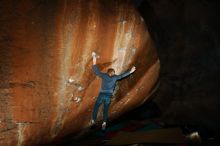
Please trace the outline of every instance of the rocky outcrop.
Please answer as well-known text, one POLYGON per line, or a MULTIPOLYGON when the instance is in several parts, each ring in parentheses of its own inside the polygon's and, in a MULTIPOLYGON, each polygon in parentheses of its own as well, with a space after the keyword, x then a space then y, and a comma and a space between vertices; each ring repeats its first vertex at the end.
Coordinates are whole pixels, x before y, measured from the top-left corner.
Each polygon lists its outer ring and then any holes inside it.
MULTIPOLYGON (((135 64, 137 71, 125 80, 119 82, 116 89, 109 112, 111 120, 143 103, 149 97, 153 90, 158 78, 160 64, 152 41, 149 35, 147 28, 143 19, 128 1, 116 1, 96 0, 92 1, 80 0, 56 0, 54 1, 42 0, 23 1, 3 0, 0 3, 0 21, 1 25, 0 30, 0 110, 0 145, 15 146, 32 146, 50 142, 58 139, 70 133, 75 133, 89 126, 89 122, 96 97, 98 93, 100 85, 100 79, 97 78, 92 71, 91 53, 94 51, 101 57, 98 60, 98 65, 103 72, 109 67, 116 68, 116 73, 119 74, 135 64)), ((98 118, 101 119, 101 113, 98 118)))

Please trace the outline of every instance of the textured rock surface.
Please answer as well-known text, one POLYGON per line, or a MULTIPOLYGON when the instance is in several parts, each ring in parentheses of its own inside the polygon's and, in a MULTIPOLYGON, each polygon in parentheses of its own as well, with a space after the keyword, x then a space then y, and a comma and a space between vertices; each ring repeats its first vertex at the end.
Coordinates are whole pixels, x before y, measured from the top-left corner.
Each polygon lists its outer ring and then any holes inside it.
POLYGON ((100 57, 98 66, 104 71, 109 67, 115 67, 117 75, 134 65, 137 67, 137 71, 127 79, 120 82, 116 89, 115 97, 109 110, 111 119, 115 118, 127 111, 132 109, 147 100, 153 90, 158 78, 159 70, 159 61, 153 44, 144 21, 132 6, 126 1, 119 1, 95 0, 91 1, 81 0, 31 0, 18 1, 8 0, 2 0, 0 3, 0 75, 1 80, 0 85, 0 145, 15 146, 32 146, 50 142, 68 134, 82 130, 88 126, 94 104, 100 85, 100 80, 96 77, 92 71, 91 52, 94 51, 98 53, 100 57))

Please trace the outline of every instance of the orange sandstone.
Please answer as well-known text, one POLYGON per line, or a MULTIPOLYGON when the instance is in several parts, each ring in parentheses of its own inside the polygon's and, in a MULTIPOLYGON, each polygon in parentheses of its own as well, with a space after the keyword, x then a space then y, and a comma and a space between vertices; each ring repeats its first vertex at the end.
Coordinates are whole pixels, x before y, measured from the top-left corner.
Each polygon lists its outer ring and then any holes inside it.
MULTIPOLYGON (((96 97, 100 87, 100 79, 96 77, 92 70, 92 62, 91 53, 94 51, 99 55, 98 64, 102 71, 106 71, 110 67, 115 68, 117 75, 134 65, 138 68, 135 73, 126 79, 119 82, 114 95, 109 112, 110 119, 114 119, 126 112, 138 106, 148 99, 156 84, 159 74, 160 63, 155 48, 143 19, 131 4, 126 0, 93 0, 89 1, 83 0, 56 0, 52 1, 32 0, 15 1, 11 0, 1 0, 0 19, 1 23, 0 34, 0 80, 0 145, 15 146, 33 146, 59 139, 68 134, 80 131, 89 126, 89 122, 96 97)), ((101 119, 101 114, 99 113, 98 119, 101 119)))

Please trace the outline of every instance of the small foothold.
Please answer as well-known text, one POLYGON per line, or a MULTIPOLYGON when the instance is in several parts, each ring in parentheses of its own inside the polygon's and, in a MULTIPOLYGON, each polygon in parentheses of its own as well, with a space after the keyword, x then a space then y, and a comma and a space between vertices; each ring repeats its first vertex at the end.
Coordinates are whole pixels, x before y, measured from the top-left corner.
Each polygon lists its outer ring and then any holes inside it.
POLYGON ((76 97, 75 96, 74 101, 78 102, 77 103, 81 101, 81 98, 80 97, 76 97))
POLYGON ((70 78, 68 79, 68 83, 73 83, 74 81, 74 79, 70 78))
POLYGON ((82 91, 84 88, 81 86, 79 86, 78 89, 80 91, 82 91))
POLYGON ((81 99, 79 97, 77 101, 76 100, 77 103, 81 101, 81 99))
POLYGON ((124 24, 128 21, 125 20, 123 20, 123 24, 124 24))

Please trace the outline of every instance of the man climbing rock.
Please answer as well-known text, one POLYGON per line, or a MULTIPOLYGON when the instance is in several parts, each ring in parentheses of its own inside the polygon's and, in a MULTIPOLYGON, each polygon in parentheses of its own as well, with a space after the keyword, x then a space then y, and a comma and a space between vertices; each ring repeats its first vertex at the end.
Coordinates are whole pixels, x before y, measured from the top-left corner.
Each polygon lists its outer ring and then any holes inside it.
POLYGON ((102 130, 105 130, 106 126, 106 123, 108 119, 108 109, 111 101, 111 97, 113 93, 115 86, 116 82, 121 79, 133 73, 133 72, 137 69, 133 66, 130 71, 125 72, 120 75, 115 75, 115 71, 113 68, 109 68, 106 73, 101 72, 98 68, 96 64, 96 60, 97 56, 95 52, 92 53, 93 61, 93 70, 97 76, 99 76, 102 80, 101 90, 100 91, 95 104, 93 111, 91 123, 91 125, 92 127, 95 123, 98 111, 99 108, 102 103, 103 105, 103 117, 102 130))

